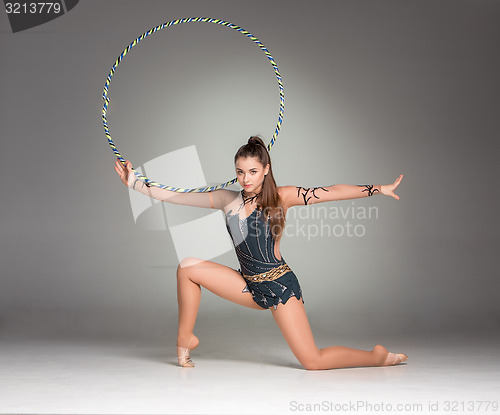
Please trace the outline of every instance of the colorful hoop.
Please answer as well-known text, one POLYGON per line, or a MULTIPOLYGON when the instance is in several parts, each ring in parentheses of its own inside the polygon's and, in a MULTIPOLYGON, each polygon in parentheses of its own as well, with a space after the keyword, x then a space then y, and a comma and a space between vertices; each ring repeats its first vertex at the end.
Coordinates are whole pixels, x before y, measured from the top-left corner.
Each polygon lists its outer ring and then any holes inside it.
MULTIPOLYGON (((128 52, 143 39, 153 33, 166 27, 183 23, 192 22, 204 22, 213 23, 231 28, 239 32, 250 39, 259 46, 270 61, 277 78, 280 94, 280 108, 276 128, 273 136, 270 142, 267 146, 268 151, 270 151, 276 140, 280 130, 283 118, 284 110, 284 91, 281 75, 273 58, 266 47, 254 36, 240 27, 228 22, 222 20, 209 18, 194 17, 174 20, 155 27, 144 33, 132 42, 120 55, 113 65, 105 82, 103 94, 104 103, 102 112, 102 116, 105 133, 111 148, 120 162, 125 165, 126 160, 121 156, 112 140, 107 123, 106 113, 110 100, 108 96, 109 85, 117 66, 128 52)), ((212 191, 226 187, 236 182, 237 178, 231 180, 216 186, 191 189, 187 189, 169 186, 153 181, 133 169, 132 170, 137 178, 143 181, 149 187, 153 186, 177 192, 205 192, 212 191)))

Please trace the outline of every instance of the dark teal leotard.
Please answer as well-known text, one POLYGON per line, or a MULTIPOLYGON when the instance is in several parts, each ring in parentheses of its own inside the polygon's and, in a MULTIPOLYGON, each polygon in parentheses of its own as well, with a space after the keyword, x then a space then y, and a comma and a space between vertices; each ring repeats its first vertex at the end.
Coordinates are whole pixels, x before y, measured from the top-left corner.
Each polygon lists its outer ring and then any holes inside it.
MULTIPOLYGON (((270 229, 270 219, 264 220, 262 212, 255 208, 249 216, 242 220, 237 212, 233 214, 233 210, 229 210, 226 215, 226 226, 234 245, 240 266, 239 272, 248 276, 259 274, 286 263, 284 258, 277 259, 274 253, 275 241, 270 229)), ((291 270, 273 281, 256 282, 249 280, 244 280, 248 282, 242 292, 250 292, 255 302, 261 307, 266 309, 272 306, 276 309, 279 303, 285 304, 290 297, 294 296, 304 303, 301 287, 296 276, 291 270)))

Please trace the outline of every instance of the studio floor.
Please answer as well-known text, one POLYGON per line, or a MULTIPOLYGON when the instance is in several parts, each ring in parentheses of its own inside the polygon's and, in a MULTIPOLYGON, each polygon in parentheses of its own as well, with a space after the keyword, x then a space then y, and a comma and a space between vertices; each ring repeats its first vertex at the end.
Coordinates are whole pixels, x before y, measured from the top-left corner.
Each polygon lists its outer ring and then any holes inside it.
MULTIPOLYGON (((498 405, 500 394, 500 357, 498 337, 486 334, 465 336, 441 333, 425 336, 384 337, 387 344, 397 345, 395 352, 404 352, 410 357, 406 363, 391 367, 362 367, 315 371, 303 370, 284 342, 275 342, 264 348, 262 341, 245 339, 241 336, 225 340, 221 344, 213 341, 191 353, 196 368, 182 368, 176 365, 175 346, 152 342, 98 338, 4 338, 0 340, 0 414, 278 414, 301 413, 382 413, 388 412, 430 414, 455 413, 492 414, 500 412, 498 405), (218 344, 228 345, 222 349, 218 344)), ((361 348, 370 340, 353 336, 350 346, 361 348)))

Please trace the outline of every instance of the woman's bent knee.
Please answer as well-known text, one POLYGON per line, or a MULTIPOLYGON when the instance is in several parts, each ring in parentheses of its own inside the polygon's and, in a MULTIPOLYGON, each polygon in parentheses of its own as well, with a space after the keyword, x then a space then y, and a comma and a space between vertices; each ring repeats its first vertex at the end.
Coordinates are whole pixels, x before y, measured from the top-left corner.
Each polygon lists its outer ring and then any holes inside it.
POLYGON ((177 268, 177 271, 183 270, 191 266, 196 265, 204 261, 204 260, 199 258, 193 257, 186 257, 181 260, 177 268))
POLYGON ((304 369, 309 370, 319 370, 323 369, 322 365, 320 363, 320 359, 318 358, 309 358, 311 359, 304 360, 301 362, 300 362, 304 369))
POLYGON ((318 349, 316 353, 314 353, 308 354, 307 357, 299 359, 300 364, 307 370, 318 370, 323 368, 322 364, 321 363, 321 353, 318 349))

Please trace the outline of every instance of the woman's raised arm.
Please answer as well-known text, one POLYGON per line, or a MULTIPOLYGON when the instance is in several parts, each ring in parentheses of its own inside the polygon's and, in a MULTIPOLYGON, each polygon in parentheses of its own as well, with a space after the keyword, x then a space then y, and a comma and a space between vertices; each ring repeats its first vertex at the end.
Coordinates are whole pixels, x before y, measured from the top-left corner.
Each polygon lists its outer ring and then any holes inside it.
POLYGON ((353 199, 367 197, 379 194, 393 197, 399 201, 399 196, 395 195, 393 191, 401 182, 403 175, 401 174, 394 183, 387 185, 360 185, 338 184, 325 187, 320 187, 308 188, 296 186, 284 186, 279 188, 281 197, 287 207, 302 205, 309 205, 329 201, 353 199))
POLYGON ((117 159, 115 165, 115 169, 124 184, 128 187, 154 199, 169 203, 215 209, 223 209, 227 206, 237 197, 238 193, 227 189, 221 189, 209 192, 187 193, 181 193, 153 186, 149 187, 142 181, 138 179, 132 171, 132 164, 127 159, 125 168, 117 159))

